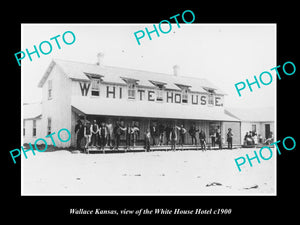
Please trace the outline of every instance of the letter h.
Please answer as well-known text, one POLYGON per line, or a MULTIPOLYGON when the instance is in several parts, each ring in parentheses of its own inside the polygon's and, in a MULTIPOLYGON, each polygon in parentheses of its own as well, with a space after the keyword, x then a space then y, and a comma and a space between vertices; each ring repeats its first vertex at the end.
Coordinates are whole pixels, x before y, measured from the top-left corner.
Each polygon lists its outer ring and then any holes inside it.
POLYGON ((167 102, 169 102, 169 98, 173 104, 173 92, 170 92, 171 95, 170 96, 168 91, 167 93, 167 102))

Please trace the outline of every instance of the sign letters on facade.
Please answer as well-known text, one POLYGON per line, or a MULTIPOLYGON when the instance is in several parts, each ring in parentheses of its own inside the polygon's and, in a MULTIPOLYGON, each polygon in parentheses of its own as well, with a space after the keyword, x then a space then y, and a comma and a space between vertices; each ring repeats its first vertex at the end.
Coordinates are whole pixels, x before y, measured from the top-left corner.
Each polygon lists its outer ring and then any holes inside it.
MULTIPOLYGON (((223 106, 223 101, 221 96, 219 96, 208 94, 204 94, 190 93, 186 100, 180 91, 163 90, 162 100, 168 103, 184 103, 196 105, 206 105, 223 106)), ((161 93, 161 89, 158 95, 158 90, 154 89, 150 89, 136 88, 135 90, 136 92, 135 99, 142 101, 158 101, 158 96, 161 102, 161 96, 159 96, 161 93)), ((109 85, 104 86, 105 94, 101 97, 110 98, 117 98, 121 99, 124 98, 122 91, 123 91, 122 87, 117 88, 117 86, 109 85)), ((90 90, 90 86, 91 86, 89 82, 79 82, 79 86, 81 91, 81 96, 88 96, 90 90)))

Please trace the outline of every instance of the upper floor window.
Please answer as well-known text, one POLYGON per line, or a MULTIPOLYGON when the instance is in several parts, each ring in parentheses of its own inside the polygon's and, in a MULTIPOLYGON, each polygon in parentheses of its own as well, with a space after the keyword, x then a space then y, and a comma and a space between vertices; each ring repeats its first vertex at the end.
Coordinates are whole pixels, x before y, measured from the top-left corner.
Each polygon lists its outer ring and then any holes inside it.
POLYGON ((183 88, 182 93, 182 103, 188 103, 188 88, 183 88))
POLYGON ((52 80, 48 80, 48 100, 52 99, 52 80))
MULTIPOLYGON (((102 80, 103 75, 98 74, 94 73, 90 73, 84 72, 85 75, 90 79, 91 83, 91 96, 100 96, 100 84, 102 80)), ((89 86, 86 87, 84 83, 84 85, 82 89, 83 91, 83 89, 87 90, 89 89, 89 86)), ((87 91, 86 92, 87 94, 87 91)))
POLYGON ((100 79, 98 78, 91 78, 91 96, 100 96, 100 79))
POLYGON ((135 99, 136 95, 136 86, 135 82, 129 82, 128 85, 128 99, 135 99))
POLYGON ((164 92, 162 87, 158 88, 158 90, 156 92, 156 101, 161 102, 163 102, 163 94, 164 92))
POLYGON ((139 80, 133 79, 134 78, 123 77, 119 77, 124 80, 124 81, 127 85, 128 93, 128 99, 136 99, 136 91, 138 90, 136 90, 139 80))
POLYGON ((214 97, 215 91, 213 88, 210 88, 204 87, 202 88, 208 92, 208 104, 209 106, 213 106, 215 101, 214 97))
POLYGON ((159 102, 163 102, 164 98, 164 92, 166 83, 157 81, 149 80, 153 85, 157 87, 156 94, 156 101, 159 102))
POLYGON ((211 92, 208 96, 208 105, 214 105, 214 96, 211 92))
POLYGON ((191 86, 184 84, 178 84, 174 83, 181 89, 181 102, 184 103, 188 103, 188 95, 189 89, 191 86))

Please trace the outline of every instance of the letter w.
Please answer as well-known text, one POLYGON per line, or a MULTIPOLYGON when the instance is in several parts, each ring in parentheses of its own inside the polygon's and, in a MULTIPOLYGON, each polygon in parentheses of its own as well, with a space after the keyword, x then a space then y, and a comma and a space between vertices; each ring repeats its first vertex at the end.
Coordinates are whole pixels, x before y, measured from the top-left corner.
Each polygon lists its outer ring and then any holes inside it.
POLYGON ((85 83, 87 82, 81 83, 80 81, 79 85, 80 83, 80 87, 82 95, 83 96, 87 96, 88 91, 90 86, 90 83, 85 83))
POLYGON ((157 209, 156 207, 155 212, 155 214, 160 214, 161 209, 157 209))

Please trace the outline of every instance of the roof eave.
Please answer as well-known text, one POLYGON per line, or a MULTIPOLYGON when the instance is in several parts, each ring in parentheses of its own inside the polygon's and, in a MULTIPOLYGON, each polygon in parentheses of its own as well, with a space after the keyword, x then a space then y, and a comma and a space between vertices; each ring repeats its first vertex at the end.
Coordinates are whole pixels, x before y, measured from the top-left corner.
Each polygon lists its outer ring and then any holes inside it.
POLYGON ((44 84, 52 70, 55 65, 56 64, 54 60, 52 60, 43 76, 39 82, 38 85, 39 88, 42 88, 44 84))

